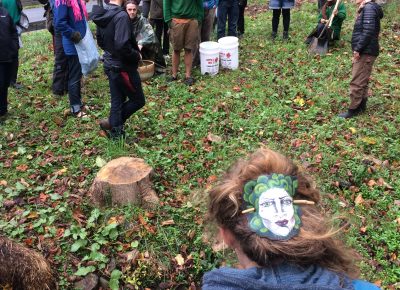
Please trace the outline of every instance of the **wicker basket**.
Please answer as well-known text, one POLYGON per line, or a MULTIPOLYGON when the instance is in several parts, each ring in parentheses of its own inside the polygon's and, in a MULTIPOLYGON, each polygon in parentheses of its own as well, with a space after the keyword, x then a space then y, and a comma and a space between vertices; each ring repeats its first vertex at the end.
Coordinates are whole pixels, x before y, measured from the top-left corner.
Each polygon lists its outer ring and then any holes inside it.
POLYGON ((141 80, 141 81, 145 81, 151 78, 154 74, 155 70, 155 66, 153 61, 147 60, 143 60, 139 62, 139 65, 138 70, 141 80))

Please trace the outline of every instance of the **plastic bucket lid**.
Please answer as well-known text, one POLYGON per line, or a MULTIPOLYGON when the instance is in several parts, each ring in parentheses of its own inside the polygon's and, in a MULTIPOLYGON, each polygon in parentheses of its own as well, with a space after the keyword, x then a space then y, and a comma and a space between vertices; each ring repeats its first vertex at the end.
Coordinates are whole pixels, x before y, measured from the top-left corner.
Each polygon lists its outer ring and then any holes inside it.
POLYGON ((228 37, 223 37, 218 40, 218 43, 222 45, 231 45, 238 44, 238 42, 239 42, 237 37, 231 36, 226 36, 228 37))
POLYGON ((200 43, 200 49, 205 50, 219 50, 220 46, 217 42, 209 41, 204 42, 200 43))

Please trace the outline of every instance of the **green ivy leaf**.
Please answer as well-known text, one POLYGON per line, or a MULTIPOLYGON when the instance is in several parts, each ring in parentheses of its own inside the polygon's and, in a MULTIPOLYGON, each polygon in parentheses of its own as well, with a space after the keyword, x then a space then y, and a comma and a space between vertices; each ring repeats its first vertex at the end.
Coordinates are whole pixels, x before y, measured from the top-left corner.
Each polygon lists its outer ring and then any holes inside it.
POLYGON ((111 274, 111 278, 109 282, 109 287, 113 290, 118 290, 119 288, 119 279, 121 278, 122 272, 116 269, 114 270, 113 270, 111 274))
POLYGON ((87 240, 80 239, 76 241, 75 242, 71 247, 71 252, 75 252, 79 250, 81 248, 86 246, 87 244, 87 240))
POLYGON ((79 276, 85 276, 90 273, 95 271, 96 268, 93 266, 90 266, 86 267, 81 267, 76 271, 74 275, 79 276))

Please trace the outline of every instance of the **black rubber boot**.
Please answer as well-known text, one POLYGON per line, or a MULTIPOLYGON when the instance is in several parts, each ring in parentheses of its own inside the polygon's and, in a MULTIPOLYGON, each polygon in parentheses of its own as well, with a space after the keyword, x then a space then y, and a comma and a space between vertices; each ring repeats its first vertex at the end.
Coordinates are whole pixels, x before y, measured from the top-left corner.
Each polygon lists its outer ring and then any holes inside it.
POLYGON ((289 32, 287 31, 283 31, 283 40, 289 40, 289 32))
POLYGON ((348 111, 346 112, 340 113, 338 116, 338 117, 348 119, 346 118, 351 118, 357 116, 360 112, 360 110, 356 109, 348 109, 348 111))
POLYGON ((110 130, 109 134, 109 138, 115 140, 122 139, 120 138, 125 138, 125 132, 122 125, 118 127, 114 127, 110 130))
POLYGON ((360 111, 361 112, 362 112, 366 111, 367 99, 368 98, 363 98, 361 103, 360 104, 358 108, 360 111))
POLYGON ((277 32, 275 31, 273 31, 271 35, 271 39, 274 40, 275 40, 277 36, 277 32))

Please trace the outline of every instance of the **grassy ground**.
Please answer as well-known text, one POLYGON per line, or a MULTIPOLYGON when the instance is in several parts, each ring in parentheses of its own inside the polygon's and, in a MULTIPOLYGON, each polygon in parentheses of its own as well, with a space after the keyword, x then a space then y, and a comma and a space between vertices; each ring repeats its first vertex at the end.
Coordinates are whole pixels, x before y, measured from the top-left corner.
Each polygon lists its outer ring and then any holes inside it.
POLYGON ((374 67, 367 113, 353 120, 341 120, 335 116, 347 107, 351 65, 349 44, 356 7, 348 3, 348 15, 341 40, 331 54, 322 58, 308 55, 302 40, 315 25, 316 4, 306 3, 292 13, 292 42, 272 42, 268 39, 271 28, 271 12, 251 7, 251 15, 246 20, 246 34, 240 45, 240 69, 236 71, 222 71, 215 77, 202 77, 195 71, 198 82, 190 89, 180 82, 168 85, 161 77, 144 84, 147 103, 144 109, 132 116, 127 125, 127 144, 111 142, 100 136, 96 120, 107 116, 109 109, 108 85, 101 69, 84 82, 84 101, 90 108, 90 120, 81 120, 63 116, 63 111, 68 108, 67 98, 53 98, 50 92, 52 65, 51 37, 45 30, 24 35, 25 46, 21 51, 20 79, 27 88, 18 92, 10 90, 10 117, 1 125, 0 144, 0 232, 43 253, 57 272, 61 289, 71 288, 72 283, 91 271, 111 280, 111 286, 130 285, 140 288, 199 286, 203 273, 221 264, 226 258, 223 253, 214 253, 203 233, 205 224, 204 191, 233 160, 264 144, 290 156, 314 176, 324 195, 324 204, 331 215, 350 217, 351 225, 345 235, 349 244, 362 254, 361 268, 364 277, 388 289, 400 287, 399 235, 400 219, 400 188, 399 95, 400 33, 399 4, 394 1, 386 7, 387 14, 382 23, 382 52, 374 67), (120 156, 143 157, 155 170, 154 186, 163 203, 157 210, 147 211, 133 207, 95 209, 87 197, 87 191, 101 163, 120 156), (135 266, 126 262, 137 254, 135 266))

